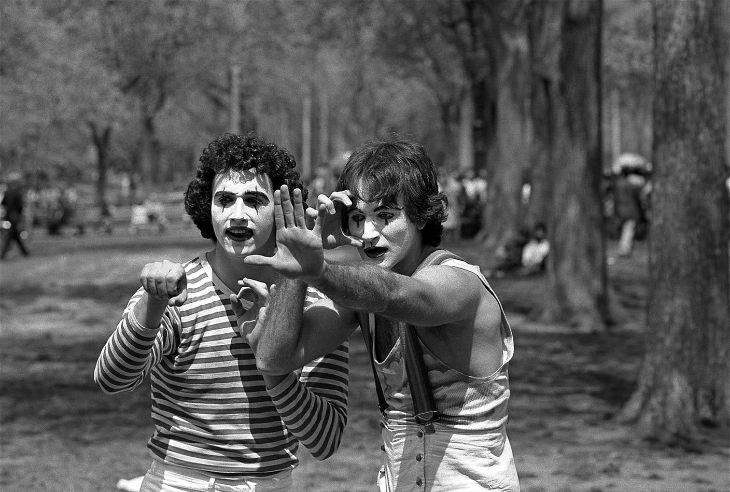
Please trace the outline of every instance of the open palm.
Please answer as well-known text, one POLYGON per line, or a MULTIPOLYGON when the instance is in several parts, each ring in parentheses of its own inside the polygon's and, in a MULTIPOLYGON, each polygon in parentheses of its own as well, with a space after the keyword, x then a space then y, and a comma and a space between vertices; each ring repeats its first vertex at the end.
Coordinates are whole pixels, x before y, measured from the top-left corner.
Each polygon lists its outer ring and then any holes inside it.
POLYGON ((321 234, 321 211, 311 227, 308 227, 301 192, 298 188, 294 190, 291 197, 287 186, 283 185, 280 190, 274 192, 274 210, 276 230, 276 241, 277 249, 274 256, 250 255, 243 260, 249 264, 269 266, 284 276, 291 278, 313 277, 319 275, 324 267, 323 244, 321 234))

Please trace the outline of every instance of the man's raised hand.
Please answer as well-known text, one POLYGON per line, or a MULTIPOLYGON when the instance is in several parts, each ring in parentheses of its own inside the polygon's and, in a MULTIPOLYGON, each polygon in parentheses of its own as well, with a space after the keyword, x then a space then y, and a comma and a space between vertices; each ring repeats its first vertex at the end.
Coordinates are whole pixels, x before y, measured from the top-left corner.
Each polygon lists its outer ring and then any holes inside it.
POLYGON ((181 306, 187 299, 187 281, 185 271, 181 264, 165 260, 162 261, 149 263, 144 266, 140 275, 140 281, 143 288, 148 295, 157 300, 164 301, 169 305, 181 306))
POLYGON ((303 204, 301 190, 295 188, 290 196, 287 185, 282 185, 280 189, 274 192, 274 213, 276 232, 276 253, 271 257, 259 255, 250 255, 243 259, 246 264, 269 266, 288 278, 317 277, 324 268, 323 242, 321 235, 321 211, 313 224, 307 225, 308 221, 303 204))
POLYGON ((343 225, 348 220, 347 213, 353 204, 351 195, 348 190, 333 192, 329 197, 321 193, 318 198, 318 217, 320 222, 321 232, 325 249, 335 248, 341 246, 347 246, 360 247, 362 242, 358 239, 347 234, 343 230, 343 225))

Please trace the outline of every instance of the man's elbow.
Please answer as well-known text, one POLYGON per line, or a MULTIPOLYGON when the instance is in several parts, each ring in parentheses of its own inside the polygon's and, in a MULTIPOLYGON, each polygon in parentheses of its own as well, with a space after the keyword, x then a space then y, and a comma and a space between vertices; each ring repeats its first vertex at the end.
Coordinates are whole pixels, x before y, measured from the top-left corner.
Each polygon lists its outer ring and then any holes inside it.
POLYGON ((126 383, 116 383, 98 372, 95 372, 93 378, 95 383, 101 390, 104 394, 112 395, 132 391, 139 383, 138 381, 134 381, 126 383))
POLYGON ((327 443, 320 448, 316 449, 310 449, 310 453, 314 459, 319 461, 323 461, 329 458, 334 455, 339 448, 341 441, 341 431, 331 442, 327 443))

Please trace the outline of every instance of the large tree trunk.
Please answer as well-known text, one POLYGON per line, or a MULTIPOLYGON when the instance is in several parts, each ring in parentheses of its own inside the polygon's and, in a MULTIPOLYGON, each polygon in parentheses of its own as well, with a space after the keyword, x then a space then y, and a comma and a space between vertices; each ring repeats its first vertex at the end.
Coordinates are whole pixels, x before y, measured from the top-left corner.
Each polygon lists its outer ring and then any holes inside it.
POLYGON ((148 192, 158 181, 160 161, 160 143, 157 137, 155 124, 153 115, 143 113, 141 116, 142 120, 140 139, 140 167, 142 182, 140 187, 143 194, 146 196, 148 192))
POLYGON ((653 157, 654 166, 652 206, 654 213, 650 239, 650 295, 648 313, 647 351, 636 391, 623 410, 621 418, 638 423, 639 431, 649 438, 674 444, 691 444, 701 439, 700 428, 722 426, 725 433, 729 424, 730 402, 727 380, 730 369, 730 294, 728 257, 729 225, 726 152, 727 96, 727 46, 728 6, 723 0, 668 1, 655 1, 655 86, 653 157))
POLYGON ((520 16, 502 27, 501 38, 503 49, 495 50, 496 64, 498 68, 497 79, 496 112, 494 122, 494 142, 490 154, 487 177, 489 188, 487 204, 483 218, 483 226, 480 238, 485 241, 485 246, 491 250, 513 235, 522 224, 524 218, 521 206, 521 192, 525 173, 529 166, 530 158, 530 141, 532 133, 529 111, 530 84, 528 58, 528 45, 524 22, 520 16))
POLYGON ((536 68, 535 85, 540 96, 536 101, 536 108, 544 111, 535 121, 535 135, 548 157, 546 185, 549 191, 548 234, 552 249, 548 258, 547 298, 542 315, 542 319, 566 322, 583 332, 603 329, 607 311, 605 248, 602 232, 602 209, 600 197, 601 163, 600 100, 600 36, 601 0, 567 1, 538 3, 533 6, 531 31, 533 48, 542 50, 542 64, 536 68))

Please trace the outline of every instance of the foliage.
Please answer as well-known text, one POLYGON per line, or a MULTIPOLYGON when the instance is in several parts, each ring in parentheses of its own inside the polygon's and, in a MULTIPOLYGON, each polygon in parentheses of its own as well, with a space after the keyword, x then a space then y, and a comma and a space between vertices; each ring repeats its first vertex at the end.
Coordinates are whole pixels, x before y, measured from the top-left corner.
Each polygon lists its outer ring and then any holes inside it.
MULTIPOLYGON (((317 150, 316 162, 326 161, 370 138, 395 132, 426 142, 437 163, 454 166, 459 99, 469 85, 488 76, 502 47, 491 22, 506 26, 518 22, 528 1, 502 2, 383 0, 376 2, 344 1, 266 0, 189 2, 177 0, 125 1, 61 0, 57 2, 10 0, 0 4, 2 18, 0 62, 0 101, 2 105, 0 155, 2 166, 53 173, 71 168, 90 179, 93 172, 89 124, 111 129, 111 166, 124 171, 139 169, 145 135, 159 148, 160 178, 178 175, 181 167, 188 170, 207 141, 229 129, 231 66, 240 66, 241 130, 254 130, 283 144, 298 156, 301 150, 302 99, 307 92, 314 95, 314 118, 327 120, 314 125, 314 132, 329 132, 327 146, 317 150), (149 128, 141 123, 146 116, 149 128)), ((649 66, 647 1, 606 0, 604 62, 607 84, 644 88, 649 66)))

